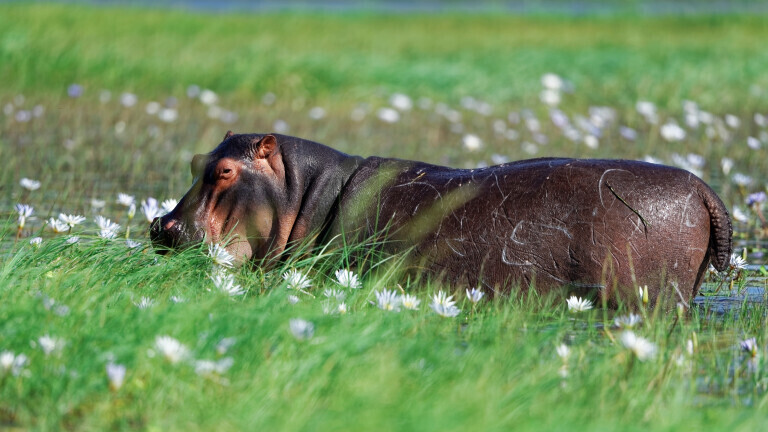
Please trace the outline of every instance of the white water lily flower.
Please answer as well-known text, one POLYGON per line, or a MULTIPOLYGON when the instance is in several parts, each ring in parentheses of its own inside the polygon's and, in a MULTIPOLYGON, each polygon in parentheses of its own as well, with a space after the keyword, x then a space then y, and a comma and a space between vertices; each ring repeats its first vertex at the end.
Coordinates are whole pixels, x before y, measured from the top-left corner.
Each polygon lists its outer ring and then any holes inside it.
POLYGON ((130 248, 128 249, 132 249, 139 248, 142 244, 139 242, 135 241, 131 239, 126 239, 126 247, 130 248))
POLYGON ((399 312, 401 305, 401 300, 398 294, 395 290, 390 290, 384 289, 384 290, 374 292, 377 299, 377 306, 383 310, 395 312, 399 312))
POLYGON ((146 220, 151 223, 156 217, 160 216, 161 209, 158 207, 158 203, 156 199, 149 197, 141 203, 142 211, 145 216, 146 220))
POLYGON ((441 290, 433 297, 430 307, 438 314, 445 317, 454 317, 458 315, 460 311, 455 305, 455 301, 453 301, 453 296, 447 296, 447 294, 441 290))
POLYGON ((735 163, 733 159, 727 157, 723 157, 720 162, 721 168, 724 174, 727 176, 735 165, 735 163))
POLYGON ((468 151, 474 151, 478 150, 482 148, 483 144, 482 140, 476 135, 472 134, 466 134, 462 140, 464 149, 468 151))
POLYGON ((121 94, 120 99, 120 103, 125 107, 129 108, 134 106, 138 101, 138 97, 134 94, 129 92, 126 92, 121 94))
POLYGON ((155 342, 155 348, 162 354, 164 358, 172 364, 175 364, 187 358, 189 354, 189 349, 179 341, 169 336, 164 335, 162 336, 157 336, 155 342))
POLYGON ((346 303, 342 302, 338 305, 337 310, 337 312, 340 314, 346 314, 348 309, 346 303))
POLYGON ((327 298, 333 298, 337 300, 338 301, 342 301, 346 298, 346 294, 344 291, 333 289, 325 289, 323 293, 323 295, 327 298))
POLYGON ((236 296, 241 295, 246 293, 246 290, 239 285, 235 283, 234 276, 230 274, 226 274, 223 272, 212 274, 211 278, 214 284, 218 290, 222 292, 231 296, 236 296))
POLYGON ((636 105, 636 109, 649 123, 656 124, 658 121, 657 113, 657 109, 655 105, 651 102, 645 101, 638 101, 636 105))
POLYGON ((5 351, 0 354, 0 372, 5 373, 10 372, 12 375, 17 376, 21 373, 22 370, 29 360, 25 354, 19 354, 17 355, 10 351, 5 351))
POLYGON ((756 338, 752 337, 752 338, 747 339, 740 342, 740 346, 741 350, 748 353, 753 358, 757 356, 758 352, 758 348, 756 338))
POLYGON ((50 336, 46 334, 38 338, 38 343, 40 347, 43 351, 46 356, 59 351, 64 347, 65 343, 63 339, 55 337, 50 336))
POLYGON ((99 229, 103 230, 116 231, 120 229, 120 225, 115 223, 108 219, 98 214, 94 219, 99 229))
POLYGON ((484 295, 484 293, 480 290, 476 288, 474 288, 471 290, 467 289, 466 292, 467 297, 472 303, 476 304, 481 300, 484 295))
POLYGON ((134 302, 134 305, 140 309, 147 309, 153 306, 154 306, 155 302, 154 300, 148 297, 144 296, 142 296, 138 302, 134 302))
POLYGON ((159 103, 155 101, 152 101, 148 102, 145 108, 146 113, 150 115, 154 115, 158 113, 160 111, 161 107, 160 103, 159 103))
POLYGON ((33 237, 35 238, 31 238, 29 242, 30 244, 31 245, 35 247, 39 247, 41 244, 43 240, 41 237, 33 237))
POLYGON ((85 221, 87 219, 83 216, 79 215, 72 215, 61 213, 59 215, 59 220, 66 224, 71 228, 85 221))
POLYGON ((283 279, 287 282, 287 288, 302 291, 307 288, 311 286, 312 283, 310 278, 306 275, 300 271, 295 269, 291 269, 290 271, 286 272, 282 275, 283 279))
POLYGON ((15 205, 15 208, 20 218, 21 216, 26 217, 24 218, 31 216, 34 210, 33 207, 26 204, 20 204, 20 203, 15 205))
POLYGON ((18 214, 18 225, 19 229, 25 228, 24 227, 27 219, 32 215, 34 211, 33 207, 26 204, 16 204, 15 208, 18 214))
POLYGON ((57 219, 51 218, 47 221, 49 226, 55 233, 65 233, 69 231, 70 227, 65 223, 57 219))
POLYGON ((114 231, 108 230, 100 230, 98 234, 98 236, 104 239, 111 240, 116 238, 118 234, 114 231))
POLYGON ((207 89, 203 89, 199 94, 199 98, 201 102, 207 105, 211 105, 215 104, 218 100, 218 95, 214 92, 211 90, 207 89))
POLYGON ((362 285, 358 279, 357 275, 350 271, 346 269, 340 269, 335 272, 335 276, 338 284, 344 287, 354 289, 358 289, 362 287, 362 285))
POLYGON ((746 260, 740 255, 735 254, 731 254, 730 261, 729 265, 730 269, 737 270, 742 270, 746 268, 747 264, 746 260))
POLYGON ((565 84, 563 79, 559 75, 552 73, 547 73, 541 76, 541 83, 544 88, 559 91, 563 89, 565 84))
POLYGON ((111 362, 106 365, 106 372, 109 383, 112 390, 116 391, 120 389, 123 385, 126 372, 126 367, 121 364, 115 364, 111 362))
POLYGON ((216 348, 217 354, 222 355, 226 354, 226 353, 236 342, 236 338, 232 337, 224 337, 217 343, 216 348))
POLYGON ((571 296, 567 301, 567 305, 570 312, 581 312, 589 310, 593 308, 593 305, 591 301, 587 299, 583 299, 575 296, 571 296))
POLYGON ((750 185, 754 182, 753 178, 745 174, 739 172, 735 172, 732 177, 732 181, 737 185, 745 187, 750 185))
POLYGON ((545 89, 540 92, 539 98, 541 102, 549 106, 554 107, 558 106, 561 102, 562 98, 560 92, 555 90, 549 89, 545 89))
POLYGON ((135 205, 135 197, 124 193, 118 193, 117 198, 117 202, 122 205, 126 207, 130 207, 131 205, 135 205))
POLYGON ((622 332, 620 339, 623 345, 634 353, 637 358, 642 361, 653 358, 655 356, 657 349, 656 345, 644 338, 636 335, 633 331, 629 330, 622 332))
POLYGON ((307 340, 312 338, 314 334, 315 329, 314 325, 310 322, 299 318, 295 318, 290 320, 289 325, 291 331, 294 337, 299 340, 307 340))
POLYGON ((614 318, 614 326, 624 329, 632 329, 638 326, 642 321, 642 317, 638 315, 634 314, 630 314, 627 316, 622 316, 614 318))
POLYGON ((749 219, 746 213, 738 207, 734 207, 733 209, 732 216, 733 220, 744 223, 748 222, 749 219))
POLYGON ((173 108, 163 108, 158 114, 158 118, 162 121, 166 123, 171 123, 177 120, 178 116, 178 111, 173 108))
POLYGON ((178 204, 178 201, 174 199, 167 199, 163 201, 161 205, 162 209, 166 214, 171 212, 178 204))
POLYGON ((288 298, 289 303, 293 304, 297 304, 300 300, 298 296, 294 295, 290 295, 286 298, 288 298))
POLYGON ((234 256, 229 253, 222 245, 218 244, 211 244, 208 248, 208 255, 212 260, 215 265, 220 267, 231 268, 234 263, 234 256))
POLYGON ((410 97, 404 94, 396 93, 391 96, 390 100, 390 104, 395 108, 401 111, 410 111, 413 105, 412 101, 410 97))
POLYGON ((72 235, 74 236, 69 236, 66 241, 67 245, 71 245, 79 243, 81 237, 77 236, 72 235))
POLYGON ((418 310, 420 304, 420 300, 415 296, 410 294, 406 294, 402 296, 401 295, 400 300, 401 304, 405 309, 412 310, 418 310))
POLYGON ((661 136, 668 142, 677 142, 682 140, 686 137, 686 133, 684 129, 680 127, 677 123, 672 122, 668 122, 661 126, 660 131, 661 136))
POLYGON ((209 376, 222 375, 228 371, 234 363, 234 359, 231 357, 226 357, 217 361, 205 360, 199 360, 195 361, 195 372, 197 375, 211 377, 209 376))
POLYGON ((619 130, 620 134, 623 138, 627 140, 634 141, 638 138, 638 134, 636 130, 626 126, 621 126, 619 130))
POLYGON ((285 134, 289 132, 290 128, 289 124, 286 121, 279 119, 273 123, 273 127, 272 128, 274 132, 281 134, 285 134))
POLYGON ((99 236, 106 239, 113 239, 117 236, 117 232, 120 228, 120 225, 115 223, 108 219, 100 215, 95 216, 95 221, 100 230, 99 232, 99 236))
POLYGON ((377 110, 377 115, 379 119, 387 123, 397 123, 400 119, 400 115, 398 111, 392 108, 385 107, 377 110))
POLYGON ((319 120, 325 117, 326 115, 326 111, 324 108, 320 107, 314 107, 310 109, 308 114, 311 119, 315 120, 319 120))
POLYGON ((41 182, 39 181, 27 178, 22 178, 20 181, 20 185, 24 188, 30 191, 34 191, 40 188, 41 184, 41 182))

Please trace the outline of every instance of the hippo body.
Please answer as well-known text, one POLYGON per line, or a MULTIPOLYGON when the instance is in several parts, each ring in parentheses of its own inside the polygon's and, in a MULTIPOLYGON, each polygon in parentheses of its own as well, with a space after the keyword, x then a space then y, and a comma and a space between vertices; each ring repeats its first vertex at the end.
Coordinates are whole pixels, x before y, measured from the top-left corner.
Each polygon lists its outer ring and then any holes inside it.
POLYGON ((408 263, 454 286, 481 287, 490 294, 509 291, 513 286, 545 292, 563 287, 581 293, 595 293, 611 304, 636 298, 637 286, 648 285, 653 304, 660 300, 672 305, 696 296, 710 261, 719 271, 727 267, 730 258, 732 228, 727 210, 715 193, 699 177, 681 169, 636 161, 547 158, 520 161, 481 169, 462 170, 405 160, 350 156, 314 142, 278 135, 228 135, 198 168, 194 186, 173 211, 153 224, 152 235, 154 242, 170 246, 203 240, 220 242, 227 233, 235 240, 227 247, 243 261, 275 257, 293 243, 313 238, 323 244, 329 241, 360 241, 378 236, 387 252, 408 252, 408 263), (235 184, 222 188, 212 174, 231 161, 237 166, 235 184))

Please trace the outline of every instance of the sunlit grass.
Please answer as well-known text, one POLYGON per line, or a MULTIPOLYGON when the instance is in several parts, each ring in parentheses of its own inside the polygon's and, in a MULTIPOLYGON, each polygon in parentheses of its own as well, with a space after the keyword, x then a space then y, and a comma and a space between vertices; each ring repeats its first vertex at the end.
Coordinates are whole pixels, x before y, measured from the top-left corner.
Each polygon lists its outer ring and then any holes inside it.
POLYGON ((236 271, 236 280, 249 292, 238 298, 215 291, 206 271, 212 264, 205 251, 193 250, 163 258, 147 250, 130 250, 119 240, 84 239, 78 246, 67 245, 63 236, 45 240, 39 248, 20 244, 9 252, 0 273, 2 349, 27 355, 28 361, 19 374, 2 373, 2 422, 44 429, 65 426, 77 428, 177 428, 192 420, 199 429, 240 428, 256 423, 278 428, 333 430, 348 424, 375 430, 397 428, 428 430, 453 429, 470 424, 480 428, 513 427, 530 430, 567 421, 584 428, 621 422, 633 428, 710 427, 732 425, 732 414, 741 410, 741 421, 757 426, 761 423, 768 382, 761 363, 765 356, 765 306, 756 306, 718 318, 696 308, 681 318, 648 313, 632 331, 656 347, 655 355, 640 359, 622 343, 624 331, 613 326, 614 313, 602 310, 570 311, 561 297, 532 295, 480 300, 476 307, 463 293, 454 293, 462 313, 456 318, 442 317, 426 306, 429 294, 439 287, 415 287, 403 282, 403 288, 423 300, 419 310, 386 311, 373 306, 376 281, 364 273, 360 290, 339 287, 325 266, 292 265, 264 272, 236 271), (306 295, 287 288, 281 275, 288 268, 301 268, 313 282, 306 295), (173 363, 158 351, 156 337, 168 335, 183 344, 189 353, 173 363), (349 309, 343 314, 325 311, 324 289, 342 289, 349 309), (229 356, 233 366, 221 373, 196 373, 196 361, 221 361, 229 356), (110 388, 107 363, 126 367, 125 381, 119 389, 110 388), (298 318, 310 322, 314 332, 300 338, 291 331, 290 320, 298 318), (47 356, 40 348, 38 337, 60 338, 62 346, 47 356), (757 336, 755 358, 759 367, 751 368, 752 354, 740 348, 740 341, 757 336), (153 299, 154 305, 142 309, 135 304, 141 296, 153 299), (555 350, 561 343, 571 348, 564 359, 555 350), (294 305, 288 298, 295 293, 300 299, 294 305), (221 342, 228 338, 235 338, 230 347, 221 342))

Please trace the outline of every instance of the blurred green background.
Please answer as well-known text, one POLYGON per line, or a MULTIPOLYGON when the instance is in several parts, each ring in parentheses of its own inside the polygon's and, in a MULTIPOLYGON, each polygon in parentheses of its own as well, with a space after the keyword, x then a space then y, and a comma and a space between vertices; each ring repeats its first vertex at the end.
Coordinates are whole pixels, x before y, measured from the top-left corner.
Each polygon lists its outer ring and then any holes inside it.
POLYGON ((0 189, 6 204, 16 199, 12 187, 22 175, 68 185, 69 201, 79 210, 87 206, 87 198, 115 193, 119 187, 177 198, 189 183, 186 165, 192 153, 211 150, 229 128, 239 132, 283 132, 319 141, 350 153, 404 157, 463 167, 534 156, 641 158, 651 156, 667 163, 693 152, 706 160, 696 171, 734 202, 764 183, 764 159, 747 145, 748 138, 768 140, 755 116, 768 111, 768 50, 764 49, 768 26, 765 16, 739 13, 738 2, 731 13, 712 14, 713 7, 696 14, 648 13, 643 3, 577 13, 552 6, 573 4, 551 1, 549 9, 529 5, 523 14, 506 13, 502 3, 491 3, 470 13, 448 1, 447 13, 405 12, 372 2, 356 7, 290 9, 275 7, 229 13, 201 8, 185 10, 109 3, 104 8, 80 4, 0 3, 0 10, 0 150, 9 168, 0 175, 0 189), (684 140, 668 143, 658 135, 665 122, 686 123, 685 101, 694 102, 697 112, 712 114, 710 123, 689 128, 684 140), (732 197, 720 168, 722 157, 735 159, 735 168, 753 177, 752 188, 732 197), (542 76, 555 73, 564 81, 556 107, 542 103, 542 76), (394 122, 381 121, 380 109, 392 109, 392 95, 405 95, 410 105, 394 122), (552 121, 553 109, 565 114, 580 135, 574 140, 552 121), (635 108, 638 101, 651 101, 658 110, 656 124, 648 122, 635 108), (610 108, 610 124, 594 125, 594 107, 610 108), (481 138, 481 147, 470 153, 462 144, 467 133, 481 138), (621 138, 622 125, 639 132, 633 141, 621 138), (173 109, 173 121, 159 120, 159 109, 173 109), (200 91, 210 89, 216 100, 201 104, 200 91), (721 126, 728 115, 738 117, 739 127, 721 126), (599 144, 582 142, 587 135, 599 135, 599 144))

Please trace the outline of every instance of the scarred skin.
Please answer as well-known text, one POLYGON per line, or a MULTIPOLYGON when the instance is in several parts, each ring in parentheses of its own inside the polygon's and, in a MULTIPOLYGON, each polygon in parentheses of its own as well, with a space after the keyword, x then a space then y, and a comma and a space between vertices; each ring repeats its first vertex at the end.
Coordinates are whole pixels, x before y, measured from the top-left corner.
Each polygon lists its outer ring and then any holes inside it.
POLYGON ((383 248, 392 253, 407 252, 411 265, 454 286, 481 287, 490 294, 509 292, 512 287, 531 288, 543 293, 563 287, 578 294, 598 296, 612 307, 620 301, 635 302, 638 286, 648 285, 652 304, 663 303, 666 308, 695 297, 710 261, 719 271, 727 267, 732 247, 731 221, 723 203, 705 183, 691 173, 675 168, 635 161, 546 158, 521 161, 481 169, 461 170, 405 160, 350 156, 314 142, 281 135, 235 135, 229 132, 222 143, 208 155, 196 155, 192 165, 194 184, 172 212, 154 222, 150 233, 155 244, 171 247, 229 239, 227 248, 240 261, 264 262, 283 253, 292 244, 313 239, 320 243, 343 238, 349 243, 378 236, 385 240, 383 248))

